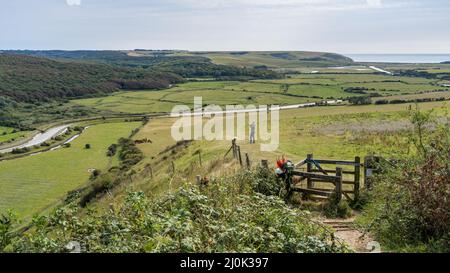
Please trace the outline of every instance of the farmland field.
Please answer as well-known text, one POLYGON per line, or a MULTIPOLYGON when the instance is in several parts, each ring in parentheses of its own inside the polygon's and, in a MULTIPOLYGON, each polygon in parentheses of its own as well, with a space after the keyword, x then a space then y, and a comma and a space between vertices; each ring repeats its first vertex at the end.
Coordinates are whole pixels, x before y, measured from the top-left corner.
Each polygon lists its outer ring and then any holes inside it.
MULTIPOLYGON (((247 144, 246 142, 240 143, 244 150, 257 157, 281 154, 285 154, 295 158, 301 158, 311 152, 321 157, 339 159, 350 159, 356 155, 362 155, 375 151, 383 155, 391 155, 397 153, 401 147, 387 145, 381 141, 372 141, 378 137, 383 138, 382 134, 399 132, 407 128, 408 109, 415 104, 404 104, 400 106, 396 105, 341 106, 286 110, 280 112, 280 146, 277 152, 271 153, 260 152, 259 149, 253 149, 254 145, 247 144), (374 133, 372 140, 363 141, 357 135, 370 137, 374 133)), ((159 142, 151 144, 147 143, 138 146, 152 156, 156 155, 155 147, 160 147, 159 151, 176 142, 167 140, 170 136, 170 128, 174 120, 166 119, 155 119, 142 129, 135 138, 142 138, 146 137, 159 142)), ((419 103, 420 110, 433 110, 437 115, 441 115, 450 108, 444 102, 419 103)), ((217 148, 218 142, 222 142, 224 150, 229 147, 229 141, 215 141, 212 145, 217 148)), ((200 147, 211 144, 211 142, 205 141, 194 144, 200 147)))
MULTIPOLYGON (((326 159, 351 160, 356 156, 363 157, 372 153, 387 157, 396 157, 408 152, 407 135, 406 130, 410 128, 409 115, 409 109, 415 104, 390 105, 346 106, 325 107, 287 110, 280 112, 280 146, 275 152, 261 152, 259 148, 260 140, 254 146, 245 141, 238 141, 243 154, 248 152, 252 165, 257 165, 261 159, 267 159, 273 165, 277 157, 284 154, 295 163, 305 158, 307 154, 313 153, 316 158, 326 159)), ((153 142, 137 145, 147 157, 136 169, 142 171, 148 163, 154 166, 156 179, 150 179, 149 175, 129 186, 136 190, 144 190, 152 194, 163 193, 187 182, 195 180, 195 175, 215 175, 220 176, 226 170, 216 166, 216 173, 212 172, 216 162, 221 160, 230 146, 230 140, 214 141, 196 141, 192 143, 170 159, 175 164, 178 175, 172 178, 168 173, 170 166, 165 159, 161 160, 161 152, 177 143, 170 137, 170 132, 174 119, 159 118, 152 120, 136 134, 135 139, 149 138, 153 142), (199 160, 197 154, 201 150, 202 159, 206 167, 198 169, 199 160)), ((449 110, 448 105, 442 102, 419 103, 420 109, 428 111, 432 109, 436 115, 441 116, 449 110)))
POLYGON ((8 141, 17 140, 26 136, 28 132, 18 131, 13 128, 8 127, 4 127, 0 126, 0 144, 8 141))
POLYGON ((226 105, 231 104, 247 104, 264 105, 277 104, 281 105, 320 101, 326 99, 344 99, 350 97, 363 95, 364 94, 346 92, 346 88, 363 88, 365 94, 371 94, 376 93, 383 96, 411 94, 441 91, 449 91, 450 88, 436 85, 434 80, 421 78, 403 77, 372 74, 319 74, 315 75, 301 74, 299 75, 292 75, 288 78, 277 80, 256 80, 248 82, 242 82, 232 81, 228 82, 220 81, 192 82, 178 85, 169 89, 154 91, 120 92, 108 97, 73 100, 72 104, 95 108, 99 110, 128 113, 144 113, 169 112, 174 105, 182 104, 192 106, 194 97, 201 96, 204 104, 226 105))
POLYGON ((316 52, 293 51, 289 52, 273 51, 250 52, 242 51, 240 52, 186 52, 176 53, 173 55, 182 56, 200 56, 208 58, 215 64, 238 66, 239 67, 245 67, 266 66, 275 69, 293 69, 306 66, 314 66, 325 67, 339 64, 343 65, 352 64, 352 60, 339 54, 316 52))
POLYGON ((39 212, 63 198, 67 192, 85 184, 90 175, 89 169, 97 169, 102 170, 116 162, 115 160, 106 156, 107 147, 116 142, 121 137, 128 137, 132 130, 138 127, 140 123, 131 122, 129 123, 111 123, 92 126, 73 142, 70 148, 63 148, 53 151, 14 160, 0 162, 0 212, 12 209, 22 217, 27 217, 39 212), (91 149, 84 149, 86 143, 91 144, 91 149))
POLYGON ((380 99, 385 99, 389 101, 396 100, 412 100, 419 99, 432 98, 430 99, 445 98, 446 100, 450 99, 450 92, 446 91, 442 92, 433 92, 429 93, 411 94, 399 95, 395 95, 384 97, 373 99, 376 101, 380 99))

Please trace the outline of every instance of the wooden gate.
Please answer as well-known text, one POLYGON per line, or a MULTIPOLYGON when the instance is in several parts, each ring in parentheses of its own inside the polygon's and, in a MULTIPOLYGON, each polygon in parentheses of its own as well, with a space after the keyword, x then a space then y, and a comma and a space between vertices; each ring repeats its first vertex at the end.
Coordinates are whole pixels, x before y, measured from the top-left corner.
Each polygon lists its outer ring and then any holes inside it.
POLYGON ((308 154, 306 158, 295 165, 295 170, 291 173, 295 176, 299 176, 301 181, 307 180, 306 188, 298 185, 292 185, 292 190, 310 195, 315 195, 329 197, 334 191, 337 195, 338 199, 340 199, 344 196, 351 201, 359 199, 360 185, 361 162, 360 157, 355 157, 355 161, 333 160, 314 159, 313 154, 308 154), (333 185, 333 188, 326 188, 318 186, 318 183, 328 183, 333 185), (300 168, 306 168, 306 171, 299 171, 300 168), (332 165, 336 167, 333 170, 330 166, 332 165))

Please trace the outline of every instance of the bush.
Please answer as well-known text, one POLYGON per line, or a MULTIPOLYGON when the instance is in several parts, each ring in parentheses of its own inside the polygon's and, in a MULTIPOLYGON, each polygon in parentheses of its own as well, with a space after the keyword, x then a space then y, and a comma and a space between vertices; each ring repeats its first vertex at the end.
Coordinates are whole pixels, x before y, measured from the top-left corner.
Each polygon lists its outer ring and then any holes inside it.
POLYGON ((79 203, 80 206, 84 207, 98 195, 107 191, 111 189, 120 182, 118 174, 115 171, 103 174, 96 170, 91 174, 91 179, 93 181, 86 189, 82 191, 80 195, 81 195, 79 203))
POLYGON ((356 97, 352 97, 348 98, 348 100, 351 104, 356 105, 366 105, 371 104, 371 98, 368 96, 360 96, 356 97))
POLYGON ((89 144, 85 144, 85 149, 91 149, 91 145, 89 144))
POLYGON ((133 140, 132 140, 128 138, 123 138, 119 139, 119 148, 120 146, 119 158, 121 161, 121 168, 125 170, 126 169, 128 169, 136 164, 141 161, 144 157, 142 151, 137 148, 133 140))
POLYGON ((411 119, 414 125, 409 137, 411 141, 412 151, 407 158, 397 160, 395 164, 384 163, 379 166, 384 172, 376 177, 373 190, 369 195, 369 203, 366 208, 364 216, 359 220, 369 229, 388 247, 396 250, 413 251, 450 252, 449 244, 450 222, 449 181, 450 173, 448 156, 450 152, 449 135, 449 123, 435 124, 434 129, 430 129, 429 123, 434 121, 430 113, 423 113, 416 110, 411 115, 411 119))
POLYGON ((16 217, 12 212, 8 212, 8 213, 1 215, 0 216, 0 253, 10 244, 13 236, 13 225, 16 219, 16 217))
POLYGON ((347 201, 342 199, 339 202, 338 197, 334 192, 330 197, 326 204, 324 206, 323 211, 326 216, 332 218, 347 218, 351 216, 352 214, 352 210, 349 205, 347 201))
POLYGON ((389 102, 389 101, 384 99, 382 100, 378 100, 374 103, 377 105, 388 104, 389 102))
POLYGON ((331 252, 347 252, 346 248, 334 239, 332 232, 310 220, 308 215, 297 209, 290 208, 283 200, 275 196, 269 196, 252 191, 252 184, 242 182, 242 177, 254 177, 257 173, 241 172, 234 176, 213 179, 208 187, 200 188, 196 186, 187 185, 178 190, 159 199, 147 198, 143 192, 129 192, 120 204, 116 204, 114 210, 103 211, 85 210, 81 219, 78 206, 71 204, 62 206, 49 216, 42 216, 34 220, 32 229, 23 236, 19 236, 11 240, 9 248, 16 252, 64 252, 68 242, 75 241, 82 243, 82 249, 88 252, 157 252, 168 253, 181 252, 185 253, 198 252, 249 252, 253 253, 278 252, 312 252, 316 253, 331 252))
POLYGON ((26 147, 22 148, 19 148, 13 149, 11 153, 14 154, 22 154, 26 153, 30 151, 30 148, 26 147))
POLYGON ((112 157, 115 156, 115 155, 117 151, 117 144, 113 144, 108 147, 107 155, 108 157, 112 157))
POLYGON ((101 171, 96 169, 94 169, 91 174, 91 179, 95 179, 96 178, 100 175, 101 171))
POLYGON ((249 176, 246 178, 249 179, 251 184, 254 191, 268 196, 272 195, 277 196, 281 196, 282 191, 284 188, 283 182, 276 178, 275 174, 271 170, 266 168, 258 167, 254 172, 249 171, 249 176))

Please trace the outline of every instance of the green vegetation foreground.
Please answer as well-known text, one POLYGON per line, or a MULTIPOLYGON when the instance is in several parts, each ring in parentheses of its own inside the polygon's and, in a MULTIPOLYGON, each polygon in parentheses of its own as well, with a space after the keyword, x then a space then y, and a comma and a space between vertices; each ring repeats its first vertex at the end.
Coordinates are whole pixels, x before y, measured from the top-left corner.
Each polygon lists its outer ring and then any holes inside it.
POLYGON ((208 187, 193 185, 186 185, 174 193, 169 193, 158 200, 151 200, 142 192, 129 192, 123 202, 103 213, 89 210, 81 215, 76 202, 57 208, 50 216, 35 217, 30 231, 23 235, 13 232, 14 217, 6 214, 0 221, 0 252, 68 252, 67 244, 74 241, 81 244, 83 252, 253 252, 311 252, 316 253, 349 251, 341 243, 335 240, 331 231, 312 221, 306 213, 298 209, 290 208, 280 197, 271 194, 282 188, 271 172, 257 170, 253 171, 242 171, 233 176, 225 177, 212 181, 208 187))

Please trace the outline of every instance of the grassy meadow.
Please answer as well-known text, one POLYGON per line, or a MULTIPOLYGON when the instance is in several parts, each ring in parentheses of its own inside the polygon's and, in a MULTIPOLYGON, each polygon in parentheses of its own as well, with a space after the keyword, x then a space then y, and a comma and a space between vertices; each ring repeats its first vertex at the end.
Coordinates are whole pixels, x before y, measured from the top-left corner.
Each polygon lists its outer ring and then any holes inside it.
POLYGON ((0 144, 11 141, 19 140, 19 139, 24 137, 30 132, 19 131, 13 128, 9 127, 0 126, 0 144))
POLYGON ((28 217, 45 209, 59 201, 70 191, 85 184, 90 176, 90 169, 102 170, 117 163, 117 159, 106 157, 106 151, 110 144, 117 143, 118 138, 130 136, 132 130, 139 127, 140 123, 135 122, 127 123, 111 123, 95 125, 89 128, 78 138, 72 142, 70 148, 61 148, 57 150, 13 160, 0 162, 0 211, 4 212, 9 209, 13 209, 21 217, 28 217), (91 149, 85 149, 85 144, 91 144, 91 149))
MULTIPOLYGON (((410 128, 409 115, 409 107, 415 108, 414 104, 390 105, 344 106, 324 107, 288 110, 280 112, 280 146, 275 152, 260 152, 260 140, 254 145, 249 144, 245 141, 238 141, 243 154, 248 153, 253 166, 258 165, 261 159, 268 159, 270 165, 274 166, 277 157, 284 154, 292 161, 297 162, 304 159, 308 153, 313 153, 316 158, 327 159, 353 160, 355 156, 363 157, 370 154, 375 154, 391 158, 397 157, 407 152, 409 148, 407 141, 408 136, 406 130, 410 128)), ((135 135, 135 139, 149 139, 153 142, 137 145, 145 153, 145 159, 135 167, 136 175, 132 183, 119 188, 118 199, 122 198, 127 190, 143 190, 150 195, 156 195, 171 191, 186 183, 192 183, 197 175, 202 175, 219 177, 240 168, 235 163, 230 161, 230 155, 224 160, 224 155, 230 146, 230 140, 208 141, 195 141, 187 145, 176 145, 170 134, 171 127, 176 119, 157 118, 152 120, 135 135), (174 162, 176 172, 173 176, 170 162, 174 162), (152 166, 153 178, 149 174, 148 166, 152 166), (201 153, 202 165, 200 166, 199 152, 201 153)), ((420 110, 432 110, 437 115, 444 115, 449 109, 448 105, 442 102, 419 103, 420 110)), ((106 206, 110 202, 114 202, 116 197, 107 197, 102 201, 106 206)))
POLYGON ((373 74, 294 74, 285 79, 273 80, 256 80, 248 82, 226 81, 215 81, 193 82, 177 85, 169 89, 154 91, 121 92, 107 97, 72 100, 71 104, 94 108, 98 110, 127 113, 147 113, 170 112, 173 106, 181 104, 193 107, 193 97, 203 97, 203 104, 215 104, 219 105, 238 104, 245 104, 264 105, 277 104, 281 105, 314 102, 326 99, 343 99, 364 94, 347 92, 346 88, 363 88, 366 94, 377 94, 384 97, 405 95, 422 94, 421 97, 434 97, 435 92, 441 93, 448 92, 450 88, 437 85, 435 80, 421 78, 403 77, 373 74))

